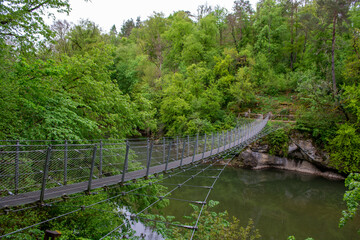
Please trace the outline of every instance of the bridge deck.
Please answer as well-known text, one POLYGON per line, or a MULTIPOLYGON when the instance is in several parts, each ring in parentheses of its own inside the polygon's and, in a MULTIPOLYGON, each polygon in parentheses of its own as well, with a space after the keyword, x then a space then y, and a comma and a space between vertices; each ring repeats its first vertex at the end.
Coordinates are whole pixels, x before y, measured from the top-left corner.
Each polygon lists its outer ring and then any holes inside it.
MULTIPOLYGON (((40 198, 40 191, 35 191, 16 195, 8 196, 0 198, 0 209, 2 208, 23 205, 38 202, 40 198)), ((88 188, 88 182, 82 182, 53 188, 45 190, 44 200, 54 199, 60 197, 64 195, 69 195, 86 191, 88 188)), ((94 189, 112 185, 120 183, 122 180, 122 174, 118 175, 96 179, 92 180, 91 188, 94 189)), ((213 155, 223 152, 235 146, 235 142, 231 146, 227 145, 204 153, 196 154, 194 157, 194 162, 200 161, 204 158, 207 158, 213 155)), ((124 182, 145 177, 146 175, 147 169, 143 169, 139 170, 125 173, 124 182)), ((160 165, 154 166, 149 168, 149 175, 164 172, 166 163, 160 165)), ((167 170, 178 168, 180 166, 181 160, 177 160, 168 163, 167 170)), ((183 166, 193 163, 193 156, 182 159, 182 166, 183 166)))

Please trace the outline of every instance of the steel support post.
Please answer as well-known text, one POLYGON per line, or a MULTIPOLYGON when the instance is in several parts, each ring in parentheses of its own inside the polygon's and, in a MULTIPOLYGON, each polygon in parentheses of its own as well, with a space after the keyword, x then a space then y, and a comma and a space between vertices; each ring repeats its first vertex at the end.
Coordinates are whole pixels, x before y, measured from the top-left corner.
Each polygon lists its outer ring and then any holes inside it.
POLYGON ((189 158, 190 154, 190 137, 188 134, 187 138, 188 144, 188 153, 187 155, 189 158))
POLYGON ((166 157, 166 140, 164 136, 163 138, 163 163, 165 163, 166 157))
POLYGON ((231 148, 232 140, 232 135, 233 131, 231 128, 229 136, 229 148, 231 148))
POLYGON ((176 160, 178 160, 178 154, 179 146, 178 148, 179 144, 179 139, 177 135, 176 140, 176 160))
POLYGON ((221 137, 219 133, 220 132, 217 132, 218 140, 218 145, 217 152, 218 154, 220 149, 221 143, 221 137))
POLYGON ((210 155, 211 157, 212 153, 214 146, 214 135, 212 132, 212 140, 211 147, 210 155))
POLYGON ((238 133, 237 128, 235 128, 234 133, 235 136, 234 141, 234 146, 237 145, 237 137, 238 139, 237 131, 238 133))
POLYGON ((46 160, 45 160, 43 172, 43 176, 41 189, 40 196, 40 203, 42 204, 44 201, 44 197, 45 193, 46 183, 48 177, 49 165, 50 167, 51 152, 52 148, 51 145, 50 145, 47 150, 46 160))
POLYGON ((148 149, 149 149, 148 153, 147 166, 146 174, 146 178, 148 178, 149 174, 150 167, 151 163, 152 154, 153 142, 151 141, 148 149))
POLYGON ((126 143, 126 148, 125 157, 123 169, 122 176, 122 184, 125 180, 125 176, 128 169, 128 158, 130 145, 129 144, 127 140, 126 143))
POLYGON ((198 145, 199 135, 197 132, 196 139, 196 154, 198 154, 198 145))
POLYGON ((168 164, 170 159, 171 149, 172 142, 173 141, 169 140, 169 145, 168 154, 165 166, 165 170, 164 170, 166 173, 168 166, 168 164))
POLYGON ((222 141, 223 145, 222 143, 223 147, 223 150, 225 150, 225 131, 222 131, 221 136, 222 134, 221 138, 222 136, 222 141))
POLYGON ((99 177, 102 178, 103 166, 103 142, 104 141, 100 140, 99 153, 99 177))
POLYGON ((206 151, 206 147, 207 139, 207 135, 205 132, 205 137, 203 150, 202 155, 202 160, 204 157, 204 155, 206 151))
POLYGON ((14 182, 15 180, 15 194, 18 194, 19 182, 19 162, 20 143, 18 139, 16 142, 16 148, 15 165, 15 174, 14 178, 15 176, 14 182))
POLYGON ((228 131, 226 131, 226 135, 223 136, 225 136, 224 141, 224 150, 226 150, 227 141, 228 135, 228 131))
POLYGON ((184 142, 183 140, 183 145, 181 158, 180 163, 180 167, 182 167, 184 155, 186 144, 185 140, 184 142))
POLYGON ((64 151, 64 185, 67 185, 67 176, 68 160, 68 142, 69 141, 65 140, 64 151))
POLYGON ((196 140, 194 148, 193 158, 192 159, 192 163, 194 163, 194 160, 197 153, 198 143, 198 133, 196 139, 196 140))
POLYGON ((93 150, 92 160, 91 163, 90 174, 89 179, 87 192, 90 193, 92 185, 93 174, 95 165, 96 153, 97 149, 97 145, 95 143, 93 150))

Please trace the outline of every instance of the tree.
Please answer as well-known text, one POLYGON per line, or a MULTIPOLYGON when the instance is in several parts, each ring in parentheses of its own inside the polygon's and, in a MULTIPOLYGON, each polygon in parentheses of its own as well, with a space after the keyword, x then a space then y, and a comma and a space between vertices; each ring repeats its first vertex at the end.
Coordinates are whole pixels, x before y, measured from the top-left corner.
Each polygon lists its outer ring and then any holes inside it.
POLYGON ((135 24, 132 18, 124 22, 121 28, 121 29, 120 35, 123 37, 129 37, 133 28, 135 28, 135 24))
POLYGON ((219 7, 221 6, 216 6, 214 11, 213 13, 214 15, 217 19, 217 23, 219 34, 219 43, 221 47, 224 43, 224 30, 225 32, 227 21, 226 23, 226 18, 228 14, 228 13, 227 9, 223 8, 219 7))
POLYGON ((352 0, 321 0, 317 2, 318 4, 318 12, 319 16, 324 16, 323 28, 328 28, 326 27, 331 26, 332 30, 331 41, 331 71, 333 91, 333 95, 336 96, 338 92, 337 88, 335 72, 335 58, 336 40, 337 32, 341 29, 343 21, 348 21, 348 12, 350 8, 354 1, 352 0))
POLYGON ((163 36, 167 43, 166 55, 164 61, 164 65, 168 68, 174 71, 178 70, 182 63, 181 55, 184 49, 186 43, 186 39, 194 30, 194 25, 188 14, 182 11, 180 11, 175 13, 169 17, 168 30, 163 33, 163 36))
MULTIPOLYGON (((254 26, 255 32, 257 33, 255 39, 254 48, 256 55, 261 54, 265 55, 269 62, 269 63, 274 65, 273 69, 277 70, 276 67, 281 68, 284 61, 283 43, 290 39, 289 32, 287 28, 286 19, 283 13, 284 11, 284 7, 273 0, 264 0, 258 4, 258 9, 255 15, 254 26)), ((282 70, 284 69, 279 69, 279 73, 282 70)))
POLYGON ((346 203, 347 205, 347 209, 342 212, 342 219, 341 217, 339 226, 342 227, 350 220, 353 219, 360 206, 360 174, 358 173, 352 173, 346 178, 345 182, 345 186, 349 189, 344 195, 343 199, 346 203))
POLYGON ((218 36, 219 34, 217 24, 217 18, 212 14, 210 14, 200 20, 197 26, 194 30, 193 33, 187 36, 182 54, 183 61, 188 67, 192 64, 197 64, 201 62, 212 63, 214 58, 214 56, 218 55, 218 50, 219 50, 217 42, 218 36))
POLYGON ((233 43, 238 52, 240 51, 242 46, 246 45, 246 41, 250 41, 249 37, 250 33, 249 30, 252 24, 250 19, 253 14, 253 10, 249 1, 245 0, 238 0, 234 2, 234 8, 233 6, 234 13, 227 16, 227 19, 228 25, 230 29, 230 33, 232 37, 233 43))
POLYGON ((12 42, 20 46, 29 46, 33 45, 33 42, 40 39, 40 35, 48 40, 52 35, 51 29, 45 23, 43 19, 44 14, 51 16, 53 15, 47 11, 50 9, 57 9, 57 12, 63 12, 70 13, 70 6, 67 0, 28 0, 24 1, 12 0, 5 0, 0 2, 0 36, 3 41, 12 42))
POLYGON ((101 33, 99 26, 95 24, 95 23, 88 20, 81 20, 78 24, 73 27, 72 28, 67 35, 68 39, 69 39, 70 49, 70 55, 76 53, 80 53, 80 52, 84 53, 88 51, 90 51, 101 42, 103 42, 104 37, 101 33))
POLYGON ((203 18, 207 16, 208 14, 212 13, 212 7, 210 6, 206 3, 205 4, 198 6, 197 11, 197 17, 198 21, 203 18))
POLYGON ((141 28, 134 29, 132 36, 139 45, 144 53, 148 55, 150 61, 154 63, 157 67, 158 71, 158 77, 162 76, 162 67, 164 59, 164 51, 166 47, 166 42, 162 35, 167 29, 167 19, 165 18, 163 13, 154 13, 148 20, 143 23, 141 28))
POLYGON ((71 28, 71 24, 65 20, 63 21, 59 20, 55 22, 54 22, 50 29, 53 31, 55 35, 54 39, 56 43, 56 44, 53 45, 53 51, 57 52, 62 53, 70 54, 69 49, 70 48, 68 38, 68 33, 70 32, 71 28))

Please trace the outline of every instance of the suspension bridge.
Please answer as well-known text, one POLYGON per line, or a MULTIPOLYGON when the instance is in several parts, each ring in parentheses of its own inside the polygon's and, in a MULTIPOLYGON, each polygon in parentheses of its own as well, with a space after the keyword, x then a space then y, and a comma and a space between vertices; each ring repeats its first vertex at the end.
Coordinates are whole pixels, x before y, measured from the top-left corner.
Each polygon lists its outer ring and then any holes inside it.
MULTIPOLYGON (((114 196, 86 206, 79 206, 72 210, 60 215, 9 233, 3 233, 0 238, 10 236, 40 225, 77 212, 86 209, 96 209, 95 206, 129 194, 140 195, 136 191, 152 184, 159 184, 175 176, 181 176, 183 180, 176 183, 169 184, 170 190, 161 196, 153 196, 156 200, 140 211, 135 214, 122 214, 123 220, 136 219, 154 221, 141 216, 149 209, 164 199, 171 199, 193 203, 201 205, 201 209, 195 225, 167 223, 168 224, 193 230, 191 240, 195 234, 202 211, 216 182, 225 168, 238 152, 252 142, 270 133, 273 129, 267 126, 268 117, 265 118, 247 122, 240 126, 225 132, 219 132, 201 136, 192 136, 160 139, 156 140, 144 139, 110 140, 88 141, 84 143, 77 141, 3 141, 0 147, 0 208, 5 213, 14 212, 44 206, 56 207, 57 203, 78 193, 92 194, 90 193, 101 188, 105 191, 118 184, 128 186, 140 179, 152 179, 149 184, 124 192, 119 193, 114 196), (170 197, 173 192, 178 191, 183 187, 203 188, 207 192, 202 200, 189 200, 170 197), (193 179, 202 177, 209 179, 213 182, 205 186, 198 186, 189 184, 193 179), (214 169, 213 165, 221 161, 223 162, 223 167, 214 169), (206 173, 215 171, 215 175, 206 173)), ((126 221, 102 237, 104 239, 119 231, 124 225, 126 221)))

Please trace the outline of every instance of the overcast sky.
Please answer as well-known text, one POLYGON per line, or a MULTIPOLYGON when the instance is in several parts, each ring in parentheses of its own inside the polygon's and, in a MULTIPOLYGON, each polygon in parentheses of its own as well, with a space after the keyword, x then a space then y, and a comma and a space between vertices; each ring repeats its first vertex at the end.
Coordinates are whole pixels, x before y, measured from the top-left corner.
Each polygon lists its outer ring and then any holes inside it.
MULTIPOLYGON (((69 0, 72 10, 69 16, 65 14, 56 14, 56 19, 65 19, 70 22, 76 23, 81 19, 88 19, 99 25, 103 30, 107 32, 110 30, 111 26, 115 24, 118 30, 119 30, 125 20, 132 18, 134 22, 139 15, 142 21, 146 19, 154 12, 163 12, 167 16, 175 11, 182 10, 189 11, 195 14, 198 6, 206 3, 211 6, 215 6, 218 5, 226 8, 231 12, 234 0, 177 0, 125 0, 127 1, 119 0, 91 0, 91 2, 86 2, 83 0, 69 0)), ((256 0, 250 0, 254 9, 256 0)))

